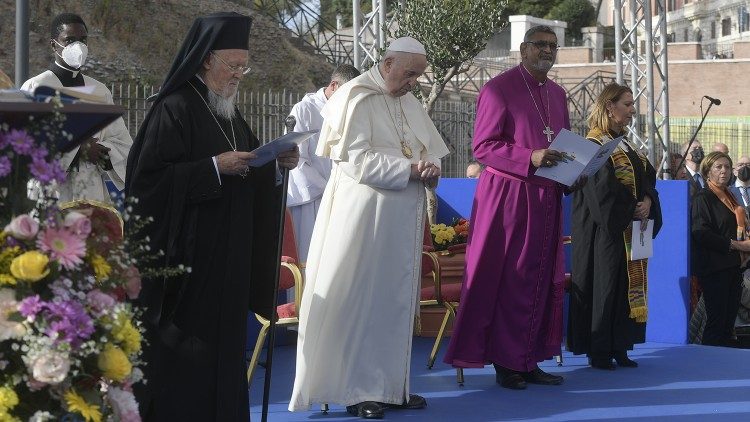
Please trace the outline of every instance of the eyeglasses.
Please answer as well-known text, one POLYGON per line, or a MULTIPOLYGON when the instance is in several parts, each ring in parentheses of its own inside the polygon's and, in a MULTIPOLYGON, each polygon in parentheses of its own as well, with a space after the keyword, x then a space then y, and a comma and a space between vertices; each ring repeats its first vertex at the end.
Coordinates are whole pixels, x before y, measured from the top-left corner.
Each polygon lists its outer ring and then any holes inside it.
POLYGON ((546 48, 549 47, 551 51, 555 52, 558 48, 558 44, 556 42, 552 42, 548 41, 539 40, 537 41, 528 41, 525 43, 533 44, 536 48, 541 50, 546 48))
POLYGON ((243 75, 245 75, 250 72, 251 68, 252 67, 239 65, 237 66, 232 66, 230 65, 223 59, 220 56, 213 52, 211 52, 212 55, 217 58, 233 73, 239 73, 243 75))

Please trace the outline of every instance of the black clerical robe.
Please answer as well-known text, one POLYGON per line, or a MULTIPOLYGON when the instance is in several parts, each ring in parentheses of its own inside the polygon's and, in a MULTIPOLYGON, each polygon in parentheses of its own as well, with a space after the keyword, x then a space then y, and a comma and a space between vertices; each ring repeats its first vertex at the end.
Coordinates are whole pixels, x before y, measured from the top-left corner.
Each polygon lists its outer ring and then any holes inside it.
POLYGON ((629 315, 627 259, 623 233, 632 221, 636 205, 646 194, 653 200, 649 218, 655 220, 654 237, 661 227, 661 212, 658 194, 655 189, 656 172, 649 162, 644 168, 638 155, 632 151, 627 151, 633 170, 638 198, 615 176, 615 168, 611 159, 592 177, 582 189, 574 193, 572 209, 572 276, 567 337, 567 349, 576 354, 585 353, 592 357, 609 358, 613 352, 631 350, 634 344, 645 342, 645 323, 638 323, 629 315))
POLYGON ((250 151, 260 144, 240 115, 230 121, 212 115, 201 97, 206 98, 206 86, 194 78, 154 105, 140 130, 128 168, 128 195, 139 199, 134 213, 155 218, 144 234, 149 236, 152 250, 165 250, 164 263, 173 267, 181 264, 192 268, 189 274, 168 280, 144 279, 140 302, 146 307, 145 320, 150 346, 145 350, 148 384, 137 393, 145 420, 247 421, 249 409, 245 368, 246 323, 249 309, 270 317, 274 272, 278 263, 276 255, 282 188, 276 184, 276 168, 274 163, 250 171, 247 177, 218 175, 212 157, 231 150, 235 141, 239 151, 250 151))

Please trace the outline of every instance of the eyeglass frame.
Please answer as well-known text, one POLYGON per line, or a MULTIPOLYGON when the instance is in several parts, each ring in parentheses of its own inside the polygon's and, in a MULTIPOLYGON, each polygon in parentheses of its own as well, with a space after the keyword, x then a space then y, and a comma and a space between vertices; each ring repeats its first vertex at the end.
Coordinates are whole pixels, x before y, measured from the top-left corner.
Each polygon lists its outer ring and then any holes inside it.
POLYGON ((252 68, 249 66, 242 66, 240 65, 236 66, 232 66, 230 65, 223 59, 217 54, 213 51, 209 53, 214 56, 220 60, 227 68, 229 70, 234 74, 239 73, 243 75, 245 75, 249 73, 252 68))
POLYGON ((534 45, 537 49, 542 50, 548 47, 549 47, 551 52, 557 52, 560 46, 559 46, 557 42, 553 42, 542 40, 537 40, 535 41, 525 41, 525 43, 534 45))

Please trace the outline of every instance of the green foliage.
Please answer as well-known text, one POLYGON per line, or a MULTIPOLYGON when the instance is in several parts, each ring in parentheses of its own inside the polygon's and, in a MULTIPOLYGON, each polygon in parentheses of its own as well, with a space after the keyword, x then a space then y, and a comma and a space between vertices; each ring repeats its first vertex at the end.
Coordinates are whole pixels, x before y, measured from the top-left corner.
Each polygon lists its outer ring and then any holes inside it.
POLYGON ((527 15, 541 18, 547 15, 552 8, 561 1, 559 0, 508 0, 506 10, 504 16, 507 20, 507 16, 516 15, 527 15))
POLYGON ((412 36, 424 44, 433 75, 434 83, 431 93, 427 100, 426 108, 430 111, 432 102, 437 97, 452 76, 467 70, 467 66, 476 55, 485 48, 487 40, 508 22, 500 19, 506 4, 506 0, 409 0, 403 9, 397 9, 399 26, 395 36, 412 36))
POLYGON ((563 0, 553 8, 545 18, 566 21, 568 25, 566 32, 572 39, 580 40, 582 36, 581 32, 581 28, 594 25, 596 22, 596 10, 589 0, 563 0))

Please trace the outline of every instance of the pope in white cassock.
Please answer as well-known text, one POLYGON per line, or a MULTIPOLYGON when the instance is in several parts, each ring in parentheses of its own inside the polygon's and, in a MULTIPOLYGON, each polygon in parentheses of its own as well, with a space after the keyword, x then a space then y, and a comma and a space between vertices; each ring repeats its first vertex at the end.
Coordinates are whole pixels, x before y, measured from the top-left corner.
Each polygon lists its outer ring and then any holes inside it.
MULTIPOLYGON (((291 213, 299 258, 304 264, 306 261, 315 220, 326 184, 330 175, 332 164, 329 158, 320 157, 315 154, 319 134, 316 134, 299 145, 300 157, 298 166, 289 172, 289 181, 287 193, 287 206, 291 213)), ((294 118, 292 131, 299 132, 321 129, 323 122, 321 111, 328 99, 340 86, 361 74, 353 65, 343 64, 337 67, 332 74, 329 84, 316 92, 306 94, 301 101, 295 104, 290 113, 290 117, 294 118)))
MULTIPOLYGON (((111 199, 104 179, 110 179, 118 190, 122 190, 124 185, 126 160, 132 143, 132 139, 122 118, 119 118, 93 137, 71 151, 62 155, 61 164, 67 171, 66 182, 57 188, 60 202, 78 199, 92 199, 109 203, 111 199)), ((81 68, 84 64, 88 55, 87 38, 88 34, 86 25, 78 15, 64 13, 55 17, 51 24, 51 32, 50 45, 55 56, 55 60, 46 71, 28 80, 22 85, 21 89, 33 93, 38 86, 43 85, 55 88, 65 87, 90 89, 93 96, 108 104, 114 104, 111 92, 103 83, 81 73, 81 68)))
POLYGON ((332 174, 325 189, 314 229, 308 258, 307 277, 301 304, 295 381, 289 411, 307 410, 314 403, 334 403, 346 406, 349 413, 364 418, 382 418, 386 408, 421 408, 427 405, 424 398, 409 393, 409 372, 412 332, 419 288, 422 243, 425 220, 425 185, 436 186, 440 173, 440 159, 449 153, 446 145, 420 103, 411 93, 427 66, 425 48, 413 38, 405 37, 392 41, 381 63, 343 86, 329 99, 322 111, 324 120, 316 153, 333 160, 332 174))

